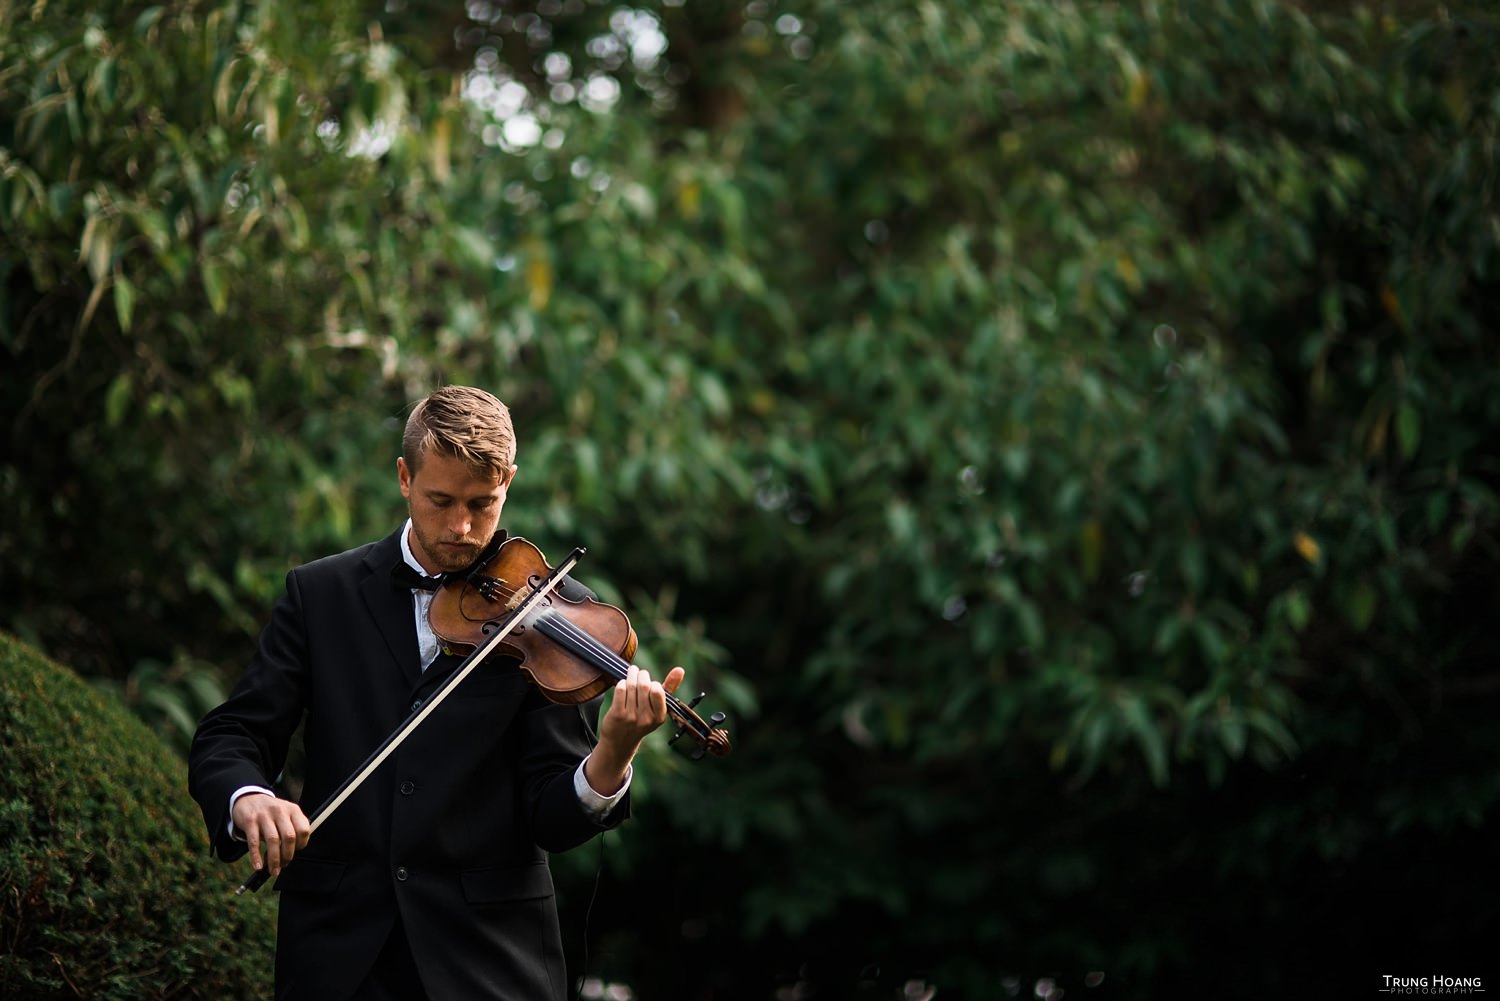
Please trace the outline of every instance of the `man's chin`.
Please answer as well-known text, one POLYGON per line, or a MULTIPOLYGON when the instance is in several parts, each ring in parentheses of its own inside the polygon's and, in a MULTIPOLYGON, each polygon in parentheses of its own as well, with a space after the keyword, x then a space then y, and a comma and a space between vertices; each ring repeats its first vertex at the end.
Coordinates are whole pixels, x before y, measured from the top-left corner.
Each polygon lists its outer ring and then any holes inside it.
POLYGON ((443 572, 452 573, 468 569, 479 555, 478 547, 465 547, 458 549, 447 547, 441 547, 435 557, 435 561, 443 572))

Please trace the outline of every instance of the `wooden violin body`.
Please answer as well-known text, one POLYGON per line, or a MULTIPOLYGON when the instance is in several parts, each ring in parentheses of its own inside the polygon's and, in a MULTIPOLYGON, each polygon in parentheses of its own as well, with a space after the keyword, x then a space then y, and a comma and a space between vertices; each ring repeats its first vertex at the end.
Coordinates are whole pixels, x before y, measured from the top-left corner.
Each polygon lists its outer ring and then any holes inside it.
MULTIPOLYGON (((524 538, 510 537, 466 572, 447 576, 434 598, 428 615, 433 634, 452 647, 479 648, 522 604, 528 606, 495 648, 520 659, 520 666, 552 702, 577 705, 601 694, 625 677, 637 648, 637 636, 623 610, 590 597, 571 598, 562 593, 563 581, 538 600, 527 602, 554 573, 539 549, 524 538)), ((723 757, 731 749, 727 732, 701 719, 690 706, 668 692, 667 709, 678 725, 677 736, 688 733, 700 743, 701 750, 723 757)), ((710 717, 715 725, 724 719, 722 712, 710 717)))

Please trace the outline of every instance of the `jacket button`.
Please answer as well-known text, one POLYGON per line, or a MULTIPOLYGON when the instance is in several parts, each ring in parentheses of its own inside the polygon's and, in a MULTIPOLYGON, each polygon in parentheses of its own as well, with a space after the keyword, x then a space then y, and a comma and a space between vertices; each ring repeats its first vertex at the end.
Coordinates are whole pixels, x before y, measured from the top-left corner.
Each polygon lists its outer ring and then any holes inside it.
POLYGON ((410 780, 402 782, 398 790, 404 795, 411 795, 415 789, 415 784, 410 780))
POLYGON ((411 710, 414 711, 418 710, 423 704, 423 699, 418 698, 413 702, 411 706, 411 710))
POLYGON ((397 868, 395 873, 397 881, 406 881, 408 878, 408 871, 405 866, 397 868))

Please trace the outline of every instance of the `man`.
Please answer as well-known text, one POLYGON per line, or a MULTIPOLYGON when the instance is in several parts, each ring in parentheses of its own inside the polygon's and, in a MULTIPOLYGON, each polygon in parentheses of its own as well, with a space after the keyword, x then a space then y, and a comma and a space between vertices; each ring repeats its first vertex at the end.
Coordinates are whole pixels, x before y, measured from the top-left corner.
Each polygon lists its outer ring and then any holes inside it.
POLYGON ((256 870, 267 867, 281 893, 276 961, 277 998, 284 1000, 473 999, 562 1001, 566 977, 547 853, 571 849, 626 818, 632 759, 641 741, 666 719, 666 695, 682 682, 680 666, 659 683, 632 666, 594 734, 601 698, 577 707, 549 704, 514 662, 495 657, 474 670, 310 838, 308 818, 299 804, 277 797, 271 789, 285 762, 289 740, 306 715, 306 803, 321 804, 454 669, 460 657, 443 651, 426 622, 432 593, 420 578, 467 569, 495 535, 516 468, 514 431, 505 405, 481 389, 445 386, 415 406, 407 423, 396 471, 410 519, 388 538, 293 569, 246 672, 225 702, 201 720, 190 755, 189 790, 202 808, 216 855, 230 862, 248 853, 256 870))

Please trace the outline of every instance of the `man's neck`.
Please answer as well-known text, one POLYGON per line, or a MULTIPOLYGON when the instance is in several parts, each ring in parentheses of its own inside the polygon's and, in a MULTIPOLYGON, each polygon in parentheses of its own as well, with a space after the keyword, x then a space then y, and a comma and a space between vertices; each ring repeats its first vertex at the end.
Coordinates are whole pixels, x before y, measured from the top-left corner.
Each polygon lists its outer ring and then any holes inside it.
POLYGON ((441 571, 429 567, 417 553, 416 548, 412 543, 412 523, 409 517, 402 530, 400 543, 403 559, 409 566, 426 576, 433 577, 440 576, 441 571))

